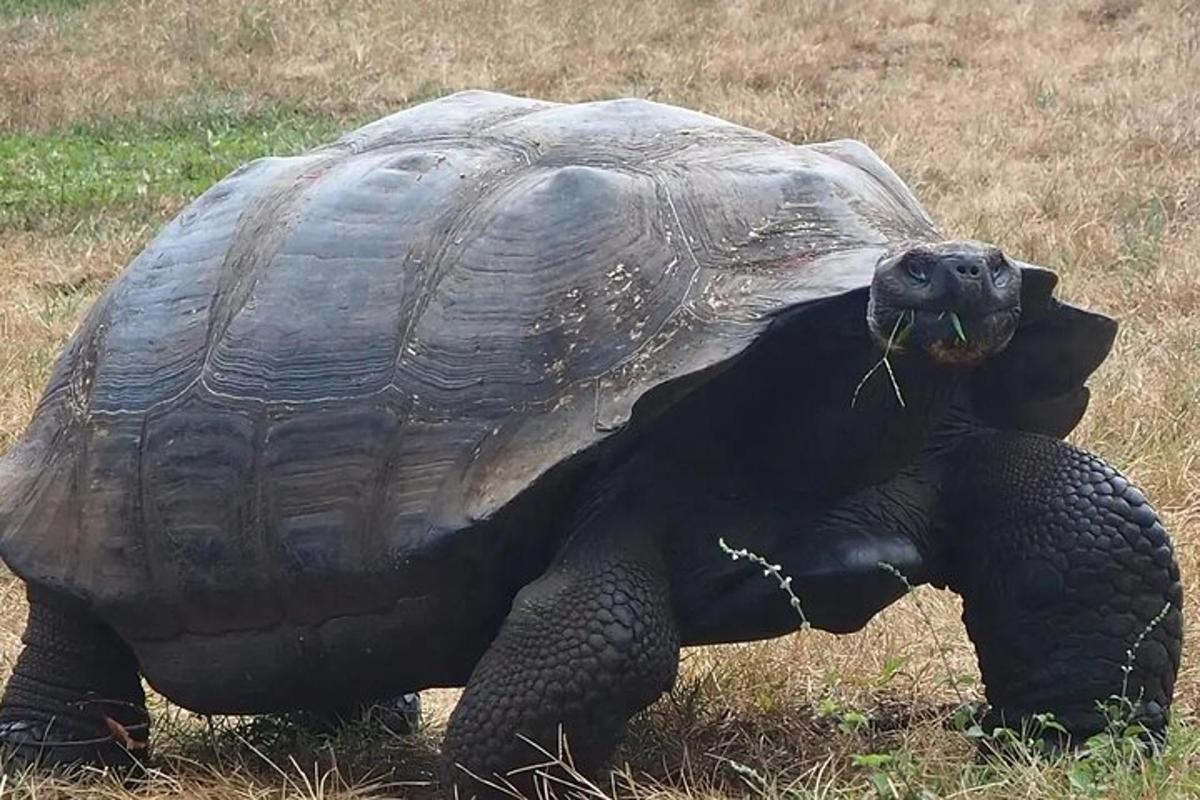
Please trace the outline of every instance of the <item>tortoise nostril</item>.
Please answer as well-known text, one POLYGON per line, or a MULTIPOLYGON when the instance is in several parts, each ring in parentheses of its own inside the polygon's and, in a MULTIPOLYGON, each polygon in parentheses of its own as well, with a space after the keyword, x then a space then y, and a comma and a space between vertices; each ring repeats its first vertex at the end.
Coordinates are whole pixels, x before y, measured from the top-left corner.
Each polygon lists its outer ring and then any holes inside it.
POLYGON ((979 277, 981 273, 981 269, 979 265, 974 262, 961 261, 954 265, 954 271, 959 275, 965 277, 979 277))

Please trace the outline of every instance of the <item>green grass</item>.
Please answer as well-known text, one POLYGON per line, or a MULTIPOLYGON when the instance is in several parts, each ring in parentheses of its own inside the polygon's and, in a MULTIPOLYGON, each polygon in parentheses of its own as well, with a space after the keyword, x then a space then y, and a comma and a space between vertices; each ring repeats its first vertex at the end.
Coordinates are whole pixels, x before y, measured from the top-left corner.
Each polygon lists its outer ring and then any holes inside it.
POLYGON ((199 114, 181 114, 155 119, 120 120, 97 125, 86 125, 50 135, 10 134, 0 136, 0 232, 17 230, 66 231, 98 216, 117 216, 130 223, 157 222, 238 166, 259 156, 292 154, 331 139, 348 127, 346 123, 286 109, 252 112, 209 111, 199 114))
POLYGON ((57 13, 78 10, 94 0, 0 0, 0 19, 44 13, 57 13))

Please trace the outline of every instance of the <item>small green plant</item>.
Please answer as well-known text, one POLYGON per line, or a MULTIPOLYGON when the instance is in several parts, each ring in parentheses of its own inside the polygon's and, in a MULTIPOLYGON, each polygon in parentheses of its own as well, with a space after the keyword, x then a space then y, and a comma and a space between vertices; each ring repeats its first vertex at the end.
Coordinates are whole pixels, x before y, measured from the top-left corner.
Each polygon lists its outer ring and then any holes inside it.
POLYGON ((1138 651, 1148 637, 1165 619, 1171 610, 1172 606, 1168 601, 1142 630, 1131 645, 1126 651, 1126 661, 1122 667, 1123 679, 1121 696, 1122 700, 1128 700, 1128 688, 1129 678, 1134 668, 1138 651))
POLYGON ((731 759, 723 759, 723 761, 738 778, 760 797, 765 797, 770 793, 771 785, 767 778, 753 767, 731 759))
POLYGON ((919 763, 908 753, 900 751, 859 754, 851 756, 851 761, 855 766, 868 771, 869 780, 875 796, 881 800, 935 800, 939 796, 922 785, 923 779, 919 763))
POLYGON ((875 683, 876 687, 881 687, 889 685, 898 675, 900 675, 908 663, 907 657, 897 656, 886 660, 875 683))
POLYGON ((943 646, 938 636, 932 618, 915 593, 915 588, 901 570, 891 564, 880 561, 877 566, 882 570, 896 577, 903 585, 905 589, 905 595, 911 599, 927 628, 930 632, 936 649, 942 662, 947 678, 961 705, 968 703, 960 691, 958 678, 950 666, 947 651, 943 646))
POLYGON ((761 556, 747 549, 737 549, 730 547, 723 538, 718 538, 718 546, 734 561, 745 559, 762 567, 764 577, 773 577, 777 582, 781 590, 788 596, 790 605, 800 617, 802 629, 806 630, 811 627, 799 598, 792 589, 792 577, 782 575, 782 566, 778 564, 773 564, 761 556))
POLYGON ((840 688, 840 681, 835 678, 830 681, 826 692, 817 705, 816 716, 821 719, 828 719, 836 721, 838 731, 844 735, 856 735, 870 728, 871 720, 870 715, 848 704, 843 697, 840 688))

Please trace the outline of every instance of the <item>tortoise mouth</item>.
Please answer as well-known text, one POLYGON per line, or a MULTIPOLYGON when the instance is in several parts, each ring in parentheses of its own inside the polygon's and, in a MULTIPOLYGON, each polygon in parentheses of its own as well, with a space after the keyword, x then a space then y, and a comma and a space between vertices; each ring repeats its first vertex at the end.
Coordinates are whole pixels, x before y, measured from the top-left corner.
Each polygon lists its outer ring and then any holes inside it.
POLYGON ((973 366, 1000 352, 1008 345, 1016 331, 1021 311, 1019 303, 983 313, 969 313, 948 309, 895 308, 881 309, 876 303, 869 317, 869 325, 873 338, 888 352, 918 349, 926 353, 937 363, 957 367, 973 366))
POLYGON ((1015 333, 1020 316, 1021 272, 998 248, 978 242, 953 241, 904 247, 878 261, 870 290, 868 321, 874 338, 890 352, 898 342, 901 347, 917 346, 938 363, 956 366, 971 366, 1004 349, 1015 333))

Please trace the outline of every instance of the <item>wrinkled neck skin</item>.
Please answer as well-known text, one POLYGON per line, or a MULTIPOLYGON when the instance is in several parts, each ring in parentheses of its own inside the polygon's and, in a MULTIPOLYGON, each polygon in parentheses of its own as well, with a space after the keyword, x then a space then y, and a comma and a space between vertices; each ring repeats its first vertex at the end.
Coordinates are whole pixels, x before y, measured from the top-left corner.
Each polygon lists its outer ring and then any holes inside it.
MULTIPOLYGON (((930 489, 915 479, 910 487, 902 477, 927 449, 972 423, 958 408, 967 371, 938 365, 921 353, 892 353, 890 374, 858 311, 835 301, 785 324, 725 372, 683 400, 645 430, 635 447, 601 473, 574 526, 585 529, 606 509, 619 508, 628 520, 630 508, 660 540, 685 643, 736 641, 779 635, 799 627, 800 621, 774 583, 761 577, 747 584, 745 562, 736 563, 718 547, 718 539, 763 555, 803 584, 813 569, 829 570, 829 552, 814 553, 822 544, 819 520, 832 509, 846 518, 859 512, 839 509, 839 504, 863 489, 885 485, 900 517, 925 518, 930 489)), ((831 630, 854 630, 881 606, 873 596, 861 612, 838 612, 810 623, 831 630)), ((928 532, 914 523, 906 546, 928 549, 928 532)), ((867 529, 873 520, 842 519, 849 528, 867 529)), ((855 587, 839 585, 840 598, 855 587)), ((897 560, 912 561, 903 551, 897 560)))

